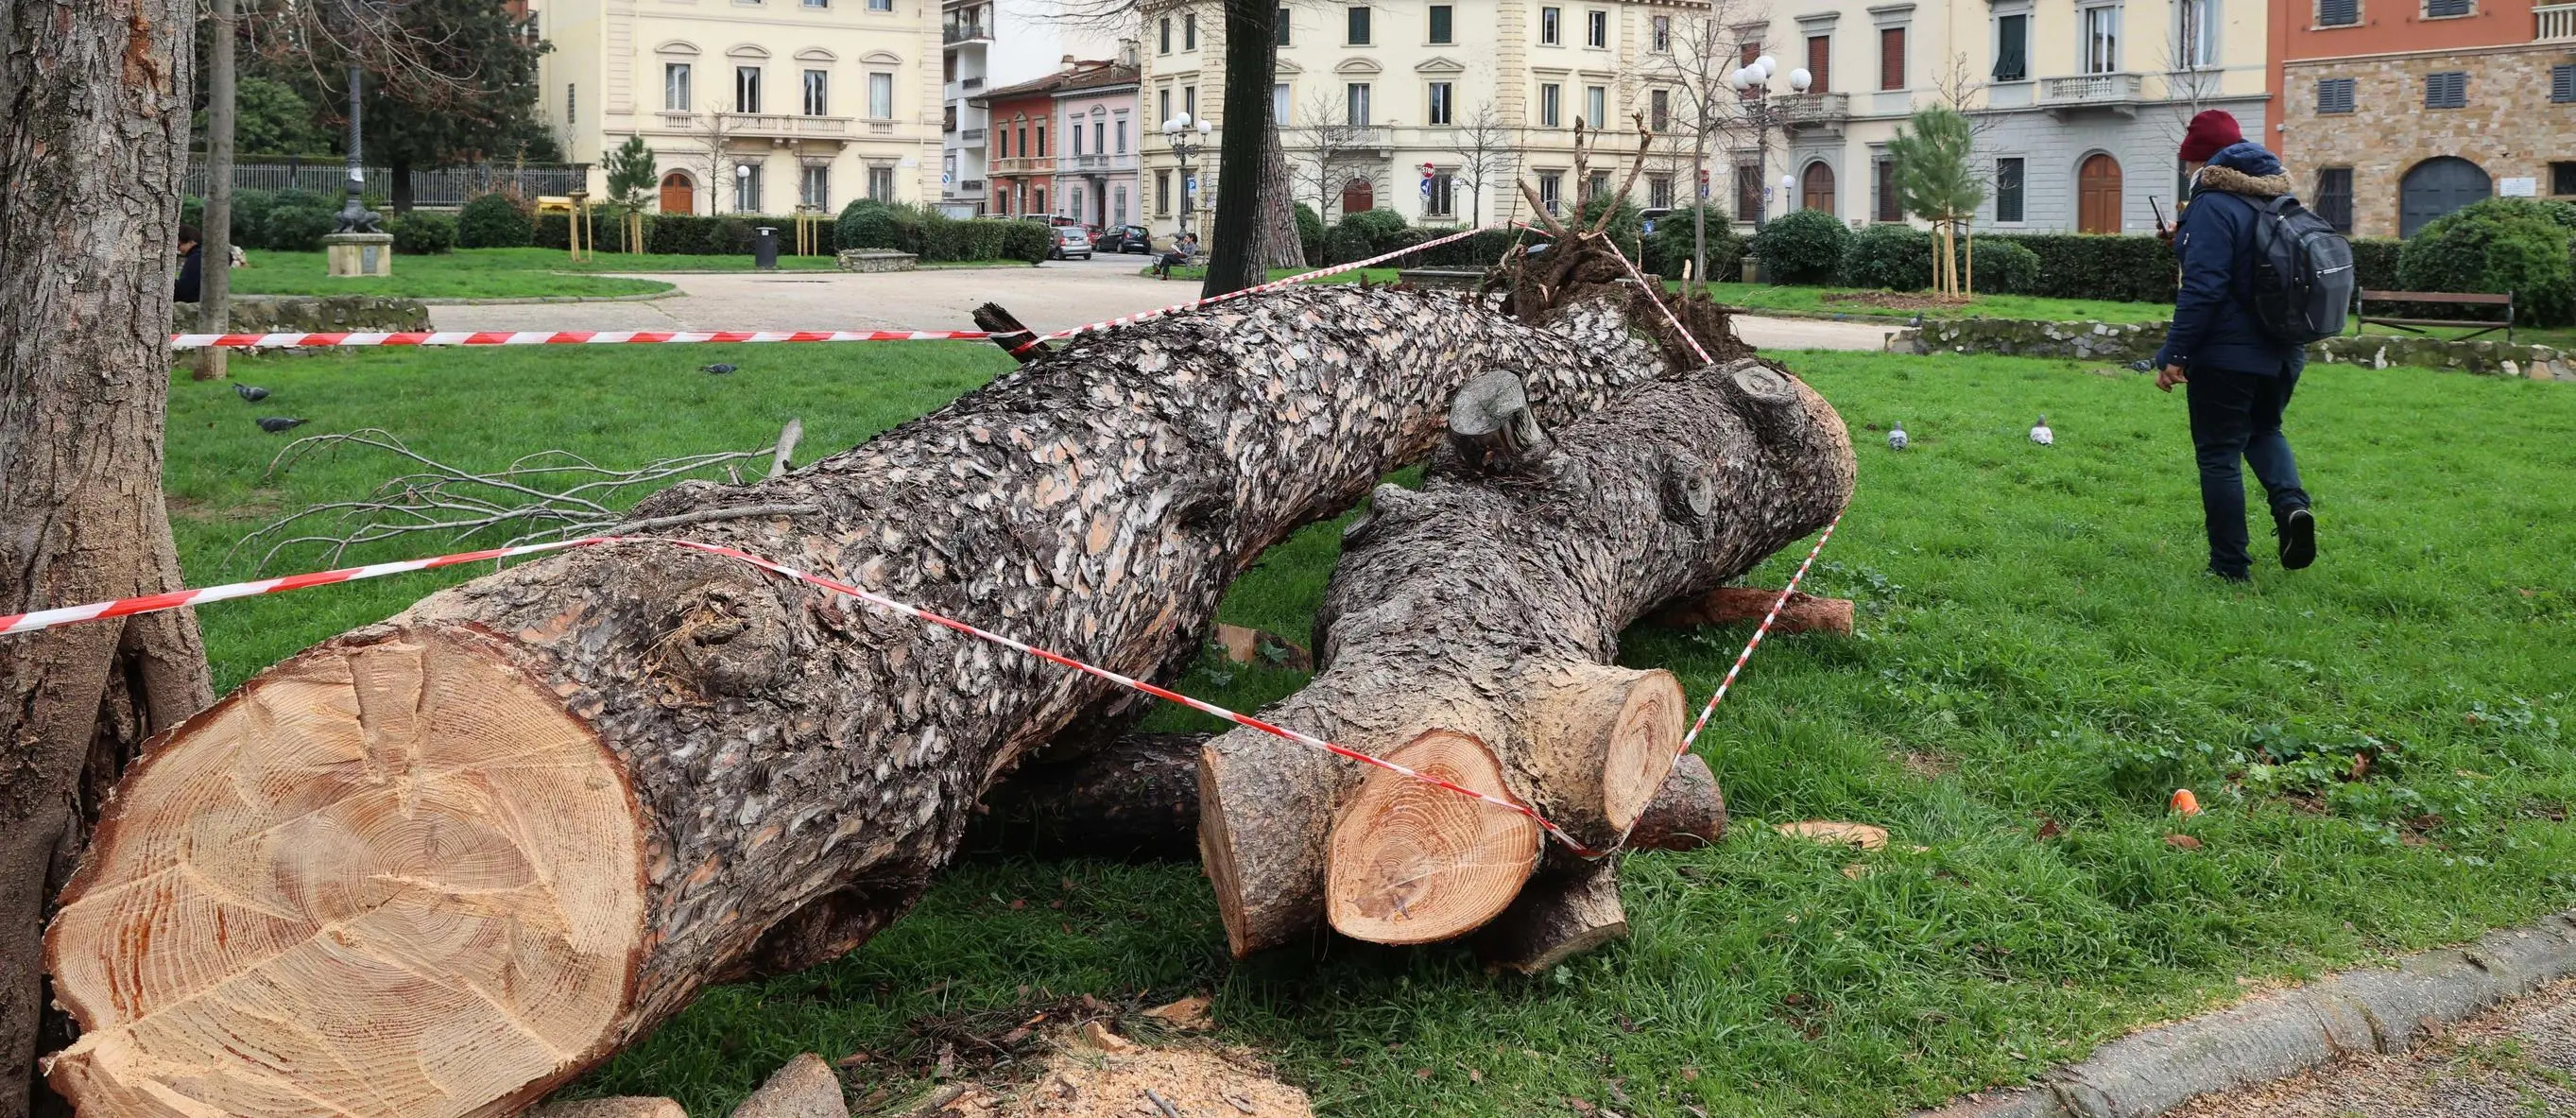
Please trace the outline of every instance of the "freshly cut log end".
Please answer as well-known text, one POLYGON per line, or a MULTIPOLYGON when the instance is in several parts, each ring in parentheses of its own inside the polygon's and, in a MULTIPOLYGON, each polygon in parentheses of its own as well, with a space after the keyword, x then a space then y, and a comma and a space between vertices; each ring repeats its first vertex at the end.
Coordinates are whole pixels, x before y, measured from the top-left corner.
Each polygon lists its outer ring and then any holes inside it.
POLYGON ((1488 965, 1529 975, 1544 972, 1567 958, 1627 936, 1628 926, 1620 900, 1615 856, 1553 868, 1532 881, 1505 912, 1473 938, 1474 950, 1488 965))
POLYGON ((85 1034, 51 1063, 49 1081, 86 1113, 125 1115, 461 1115, 501 1098, 528 1099, 609 1043, 643 943, 643 882, 639 815, 621 764, 550 695, 471 636, 410 634, 292 661, 186 724, 190 748, 155 750, 126 781, 48 936, 56 992, 85 1034))
POLYGON ((1573 750, 1586 758, 1599 758, 1601 811, 1611 830, 1623 833, 1633 825, 1657 793, 1674 762, 1687 726, 1686 698, 1677 678, 1669 671, 1576 665, 1563 672, 1552 703, 1540 707, 1538 749, 1550 749, 1552 732, 1563 735, 1554 747, 1573 750))
MULTIPOLYGON (((1386 770, 1373 769, 1334 825, 1327 851, 1326 884, 1327 916, 1334 929, 1355 938, 1387 944, 1418 944, 1452 938, 1487 922, 1509 904, 1536 866, 1541 830, 1529 816, 1386 770)), ((1500 764, 1484 743, 1468 735, 1434 729, 1386 755, 1387 760, 1479 792, 1508 798, 1500 764)))
POLYGON ((1719 784, 1706 760, 1693 753, 1677 759, 1660 790, 1628 835, 1630 848, 1687 851, 1724 840, 1728 819, 1719 784))

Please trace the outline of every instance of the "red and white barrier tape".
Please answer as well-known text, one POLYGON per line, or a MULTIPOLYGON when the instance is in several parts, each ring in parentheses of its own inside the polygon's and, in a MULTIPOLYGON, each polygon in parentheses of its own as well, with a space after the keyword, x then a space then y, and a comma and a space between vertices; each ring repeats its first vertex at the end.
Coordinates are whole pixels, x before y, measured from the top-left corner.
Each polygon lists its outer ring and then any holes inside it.
POLYGON ((1500 222, 1459 232, 1363 260, 1316 270, 1215 296, 1197 299, 1043 335, 1019 347, 1014 352, 1024 352, 1048 341, 1061 340, 1234 299, 1281 289, 1289 286, 1359 270, 1407 255, 1470 237, 1479 233, 1507 227, 1509 223, 1500 222))
POLYGON ((1807 557, 1803 560, 1723 679, 1683 740, 1680 753, 1687 754, 1755 650, 1763 640, 1801 581, 1839 525, 1845 512, 1839 512, 1824 530, 1807 557))
POLYGON ((1489 794, 1344 746, 1283 727, 1005 636, 836 580, 805 572, 732 547, 690 540, 643 536, 599 536, 355 567, 1 616, 0 635, 27 633, 80 622, 168 610, 194 605, 446 567, 585 547, 626 543, 660 544, 725 557, 922 621, 956 631, 1280 738, 1322 750, 1526 816, 1581 857, 1598 858, 1603 852, 1591 850, 1523 803, 1489 794))
POLYGON ((985 340, 994 336, 987 331, 470 331, 373 333, 361 332, 325 333, 187 334, 172 336, 172 349, 233 348, 450 346, 596 345, 609 344, 790 343, 985 340))

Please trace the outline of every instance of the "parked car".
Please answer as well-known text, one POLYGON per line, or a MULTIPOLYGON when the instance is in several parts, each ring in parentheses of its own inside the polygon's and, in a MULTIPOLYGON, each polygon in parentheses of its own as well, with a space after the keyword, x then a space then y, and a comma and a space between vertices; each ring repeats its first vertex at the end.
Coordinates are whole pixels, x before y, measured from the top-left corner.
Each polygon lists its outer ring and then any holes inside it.
POLYGON ((1048 257, 1059 260, 1077 258, 1088 260, 1093 258, 1093 242, 1088 232, 1078 225, 1054 226, 1055 244, 1048 257))
POLYGON ((1096 242, 1098 248, 1122 254, 1136 254, 1151 255, 1153 251, 1152 236, 1144 227, 1137 225, 1123 225, 1115 228, 1108 233, 1106 239, 1096 242))

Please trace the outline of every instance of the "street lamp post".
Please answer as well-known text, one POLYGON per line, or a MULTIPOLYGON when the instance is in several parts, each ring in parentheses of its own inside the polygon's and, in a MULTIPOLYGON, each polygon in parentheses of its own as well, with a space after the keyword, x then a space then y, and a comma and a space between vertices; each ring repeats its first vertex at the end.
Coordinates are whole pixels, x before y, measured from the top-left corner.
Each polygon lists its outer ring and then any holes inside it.
POLYGON ((334 233, 381 233, 381 216, 365 207, 363 197, 364 188, 361 117, 361 86, 364 70, 354 61, 347 67, 348 85, 347 178, 345 207, 335 218, 334 233))
POLYGON ((1212 122, 1202 119, 1194 120, 1189 113, 1185 112, 1161 124, 1161 132, 1178 160, 1181 183, 1181 205, 1178 236, 1188 235, 1190 217, 1193 211, 1190 166, 1190 158, 1204 149, 1213 130, 1212 122))
MULTIPOLYGON (((1790 115, 1770 98, 1769 83, 1776 71, 1777 59, 1767 54, 1727 75, 1728 86, 1740 93, 1755 90, 1755 95, 1743 108, 1746 118, 1757 130, 1755 180, 1767 193, 1767 157, 1770 132, 1776 127, 1785 130, 1790 115)), ((1791 94, 1804 94, 1812 84, 1812 75, 1804 68, 1789 71, 1788 78, 1791 94)), ((1766 225, 1769 206, 1768 198, 1757 198, 1754 222, 1757 236, 1766 225)), ((1780 179, 1784 204, 1795 184, 1795 176, 1785 175, 1780 179)), ((1757 258, 1757 283, 1766 280, 1767 266, 1757 258)))
POLYGON ((735 205, 737 213, 744 212, 745 195, 752 170, 748 164, 737 162, 734 167, 737 186, 735 205))

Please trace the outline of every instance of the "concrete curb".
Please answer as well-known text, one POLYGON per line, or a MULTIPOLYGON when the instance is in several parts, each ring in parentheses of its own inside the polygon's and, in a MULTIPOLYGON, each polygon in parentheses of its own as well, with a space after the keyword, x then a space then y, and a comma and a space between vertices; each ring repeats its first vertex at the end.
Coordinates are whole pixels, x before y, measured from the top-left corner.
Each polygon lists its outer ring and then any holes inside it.
POLYGON ((686 294, 681 288, 674 286, 668 290, 616 296, 547 296, 468 299, 425 299, 419 300, 430 307, 449 306, 492 306, 591 303, 613 303, 654 301, 686 294))
POLYGON ((2395 970, 2350 970, 2304 987, 2254 999, 2232 1008, 2121 1038, 2104 1045, 2086 1060, 2048 1072, 2032 1087, 1916 1113, 1915 1118, 2153 1118, 2200 1094, 2248 1088, 2328 1063, 2344 1053, 2371 1051, 2393 1054, 2409 1051, 2451 1024, 2576 972, 2576 910, 2549 915, 2530 927, 2498 930, 2465 947, 2429 950, 2402 959, 2395 970))

